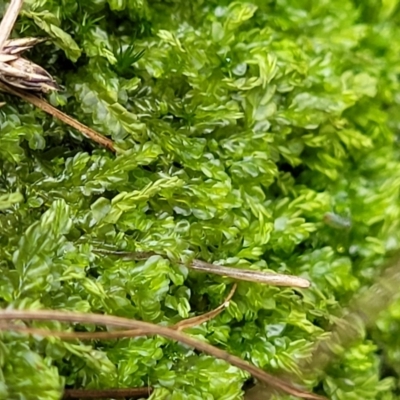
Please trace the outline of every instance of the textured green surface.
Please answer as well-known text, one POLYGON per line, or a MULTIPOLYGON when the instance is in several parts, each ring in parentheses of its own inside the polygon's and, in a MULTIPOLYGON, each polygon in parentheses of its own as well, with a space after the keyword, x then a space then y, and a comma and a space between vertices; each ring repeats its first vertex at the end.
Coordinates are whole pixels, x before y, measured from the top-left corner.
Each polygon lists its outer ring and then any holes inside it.
MULTIPOLYGON (((193 273, 158 256, 138 263, 93 254, 92 247, 159 251, 174 259, 198 258, 227 265, 296 274, 311 279, 314 287, 302 292, 242 282, 228 309, 214 320, 189 332, 239 356, 272 373, 290 371, 304 381, 296 362, 307 355, 354 293, 371 283, 387 253, 399 247, 400 201, 400 166, 397 139, 400 126, 400 37, 398 1, 302 0, 254 0, 250 2, 219 0, 27 0, 13 35, 51 37, 51 42, 36 47, 28 56, 49 70, 66 89, 49 97, 52 104, 115 140, 119 150, 117 156, 99 148, 57 121, 17 99, 3 95, 7 105, 0 109, 0 305, 33 309, 46 308, 106 313, 160 323, 172 323, 217 307, 232 286, 230 280, 193 273)), ((91 388, 158 386, 151 399, 220 400, 242 399, 246 374, 227 364, 161 338, 143 338, 84 343, 2 333, 0 345, 0 399, 59 400, 64 385, 91 388)), ((337 400, 398 398, 400 304, 394 305, 378 322, 376 330, 368 332, 325 372, 317 371, 304 382, 308 388, 337 400)), ((37 324, 67 330, 65 324, 37 324)))

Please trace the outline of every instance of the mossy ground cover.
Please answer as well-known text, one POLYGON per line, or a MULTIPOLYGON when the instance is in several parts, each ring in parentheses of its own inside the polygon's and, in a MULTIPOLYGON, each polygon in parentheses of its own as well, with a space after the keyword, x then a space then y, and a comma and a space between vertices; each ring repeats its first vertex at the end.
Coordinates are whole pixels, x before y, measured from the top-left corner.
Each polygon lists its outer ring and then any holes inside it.
MULTIPOLYGON (((84 139, 80 134, 16 98, 4 95, 7 104, 0 109, 0 292, 1 306, 25 309, 46 308, 117 315, 167 325, 218 307, 232 286, 230 279, 192 272, 173 261, 194 258, 231 266, 299 275, 312 280, 313 288, 301 291, 241 282, 231 303, 220 316, 187 332, 249 361, 271 373, 291 372, 309 389, 337 400, 398 398, 400 304, 395 304, 327 370, 304 379, 297 363, 310 354, 313 344, 324 335, 355 293, 371 285, 387 255, 399 247, 400 206, 399 201, 400 175, 398 136, 400 125, 400 10, 397 0, 365 1, 254 0, 250 1, 204 0, 28 0, 15 28, 13 36, 47 36, 52 40, 32 50, 28 57, 48 70, 65 89, 48 97, 52 104, 113 139, 118 149, 116 156, 84 139), (137 262, 95 254, 94 248, 153 251, 168 255, 137 262)), ((2 332, 0 346, 0 399, 60 399, 64 387, 104 388, 154 386, 153 399, 193 400, 242 399, 248 375, 224 362, 159 337, 84 342, 45 338, 2 332)), ((37 324, 51 328, 68 329, 59 323, 37 324)))

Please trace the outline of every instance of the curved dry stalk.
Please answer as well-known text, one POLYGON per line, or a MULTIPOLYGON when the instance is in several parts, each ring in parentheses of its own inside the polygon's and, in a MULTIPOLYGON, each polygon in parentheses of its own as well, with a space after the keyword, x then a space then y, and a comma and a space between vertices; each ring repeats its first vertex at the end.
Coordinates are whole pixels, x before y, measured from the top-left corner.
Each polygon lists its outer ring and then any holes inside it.
POLYGON ((0 52, 2 51, 4 46, 10 35, 23 4, 23 0, 11 0, 10 4, 7 9, 0 24, 0 52))
POLYGON ((204 314, 187 319, 181 321, 177 323, 173 326, 173 329, 180 330, 186 329, 197 326, 205 322, 209 321, 217 316, 225 309, 229 306, 229 303, 235 293, 237 288, 237 284, 234 284, 231 290, 226 298, 222 304, 216 308, 204 314))
MULTIPOLYGON (((134 329, 132 330, 122 330, 107 332, 60 332, 57 336, 62 339, 98 340, 106 340, 122 338, 132 338, 144 335, 140 330, 134 329)), ((228 295, 222 304, 215 309, 207 313, 183 320, 171 326, 170 329, 181 330, 197 326, 214 318, 222 312, 229 304, 229 302, 232 298, 237 288, 235 283, 228 295)), ((0 330, 12 330, 37 335, 45 336, 49 331, 46 329, 27 327, 23 325, 18 325, 11 323, 0 322, 0 330)))
MULTIPOLYGON (((5 310, 0 310, 0 321, 15 320, 35 320, 48 321, 53 320, 64 322, 86 323, 105 326, 110 326, 140 330, 142 335, 159 335, 169 339, 181 342, 196 349, 212 356, 223 360, 241 369, 246 371, 265 384, 275 389, 300 398, 314 400, 322 400, 326 398, 297 388, 291 384, 260 369, 240 358, 209 344, 195 339, 176 330, 146 322, 138 321, 119 317, 104 315, 67 312, 63 311, 43 310, 16 310, 9 309, 5 310)), ((54 331, 47 331, 44 336, 58 336, 60 332, 54 331)))
MULTIPOLYGON (((300 277, 290 275, 275 273, 269 273, 261 271, 242 269, 231 267, 222 266, 205 262, 197 259, 194 259, 191 263, 177 262, 189 268, 201 272, 219 275, 232 278, 241 281, 247 281, 275 286, 304 288, 308 288, 312 285, 308 280, 300 277)), ((112 251, 113 250, 97 249, 93 249, 93 252, 103 254, 113 255, 135 260, 143 260, 155 255, 166 257, 163 255, 152 251, 146 252, 112 251)))
POLYGON ((64 392, 63 399, 94 399, 111 398, 115 399, 120 398, 141 398, 150 396, 153 390, 151 387, 146 387, 144 388, 108 389, 65 389, 64 392))
POLYGON ((56 118, 69 125, 76 129, 84 135, 96 143, 104 147, 113 152, 115 152, 115 146, 113 141, 90 128, 57 109, 51 105, 46 101, 40 98, 33 94, 20 91, 15 89, 4 83, 0 82, 0 90, 4 91, 17 96, 39 108, 56 118))

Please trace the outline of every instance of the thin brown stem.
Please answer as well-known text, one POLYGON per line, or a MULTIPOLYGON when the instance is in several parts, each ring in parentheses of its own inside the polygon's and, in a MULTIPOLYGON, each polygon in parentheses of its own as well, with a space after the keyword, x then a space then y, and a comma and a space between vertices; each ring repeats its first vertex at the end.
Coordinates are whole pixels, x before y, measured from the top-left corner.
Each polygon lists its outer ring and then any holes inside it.
MULTIPOLYGON (((77 313, 51 310, 18 310, 8 309, 0 311, 0 320, 36 320, 47 321, 56 320, 62 322, 66 322, 85 323, 106 326, 110 326, 140 330, 143 335, 159 335, 175 341, 179 341, 198 350, 217 358, 221 359, 241 369, 246 371, 265 384, 273 388, 300 398, 319 400, 325 399, 324 397, 299 389, 287 382, 274 376, 235 356, 209 344, 195 339, 179 331, 169 328, 145 322, 127 319, 120 317, 105 315, 77 313)), ((45 336, 58 336, 58 332, 54 332, 48 331, 45 336)))
POLYGON ((197 326, 205 322, 209 321, 217 316, 227 307, 228 307, 229 303, 233 296, 237 288, 237 284, 234 284, 231 290, 226 298, 222 304, 213 310, 201 315, 187 319, 181 321, 174 325, 173 328, 179 330, 187 329, 193 327, 197 326))
POLYGON ((189 266, 189 268, 202 272, 210 273, 233 278, 233 279, 267 284, 274 286, 283 286, 290 287, 307 288, 310 286, 310 282, 306 279, 295 276, 273 273, 268 273, 260 271, 242 269, 223 266, 212 264, 199 260, 194 259, 189 266))
POLYGON ((10 35, 21 8, 23 4, 23 0, 11 0, 10 4, 7 9, 0 24, 0 52, 2 51, 4 46, 10 35))
MULTIPOLYGON (((243 269, 223 266, 209 263, 196 259, 187 264, 179 261, 177 262, 191 269, 201 272, 219 275, 229 277, 241 281, 247 281, 275 286, 306 288, 310 287, 310 282, 306 279, 299 277, 290 275, 274 273, 269 273, 261 271, 243 269)), ((92 249, 96 253, 113 255, 136 260, 146 259, 154 255, 165 256, 154 252, 139 252, 115 251, 100 249, 92 249)))
MULTIPOLYGON (((107 340, 131 337, 130 338, 141 336, 143 335, 141 330, 134 329, 132 330, 122 330, 107 332, 59 332, 57 336, 63 339, 97 340, 107 340)), ((237 286, 235 283, 230 292, 222 304, 215 309, 207 313, 194 317, 183 320, 174 325, 171 326, 171 329, 182 330, 197 326, 214 318, 222 312, 228 305, 236 290, 237 286)), ((0 330, 10 330, 28 333, 45 337, 49 330, 38 328, 27 327, 24 325, 19 325, 7 322, 0 322, 0 330)))
POLYGON ((115 152, 115 146, 113 141, 90 128, 57 109, 48 103, 47 101, 40 98, 33 94, 17 90, 4 83, 0 82, 0 90, 4 91, 17 96, 39 108, 56 118, 69 125, 81 132, 82 134, 98 144, 104 147, 113 152, 115 152))

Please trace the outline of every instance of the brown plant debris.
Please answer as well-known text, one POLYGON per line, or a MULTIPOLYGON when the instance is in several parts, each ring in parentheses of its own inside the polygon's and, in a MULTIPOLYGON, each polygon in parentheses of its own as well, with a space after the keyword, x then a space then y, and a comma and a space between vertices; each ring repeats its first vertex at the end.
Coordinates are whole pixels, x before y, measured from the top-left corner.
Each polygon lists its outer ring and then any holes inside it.
MULTIPOLYGON (((169 339, 178 341, 212 356, 223 360, 247 372, 264 384, 272 388, 303 399, 320 400, 325 399, 325 397, 314 394, 296 387, 284 380, 274 376, 240 358, 207 343, 200 341, 174 329, 150 323, 120 317, 104 315, 67 312, 63 311, 45 310, 19 310, 7 309, 5 310, 0 310, 0 321, 19 320, 32 320, 68 322, 83 323, 124 328, 135 329, 139 330, 143 336, 150 335, 159 335, 169 339)), ((48 331, 42 336, 53 337, 57 337, 60 332, 54 331, 48 331)), ((13 327, 2 325, 0 329, 5 329, 9 330, 13 327)))
POLYGON ((41 109, 56 118, 57 118, 81 132, 84 136, 115 153, 115 147, 113 141, 105 137, 97 132, 58 110, 42 99, 28 92, 32 91, 40 93, 47 93, 55 90, 59 90, 59 86, 53 77, 42 67, 20 56, 20 54, 36 45, 36 44, 45 40, 41 38, 30 38, 8 39, 23 3, 23 0, 12 0, 0 24, 0 90, 19 97, 41 109))
MULTIPOLYGON (((56 335, 60 338, 65 339, 96 340, 106 340, 131 337, 137 337, 143 335, 141 331, 136 329, 131 330, 121 330, 105 332, 60 332, 56 335)), ((171 326, 171 329, 182 330, 194 327, 209 321, 219 315, 229 304, 237 288, 235 283, 228 295, 222 304, 216 308, 204 314, 183 320, 171 326)), ((45 329, 29 327, 17 324, 0 322, 0 329, 17 331, 42 336, 46 336, 49 331, 45 329)))
POLYGON ((114 143, 112 140, 102 135, 54 107, 46 101, 31 93, 20 91, 10 86, 0 82, 0 90, 4 91, 17 96, 39 108, 56 118, 76 129, 89 139, 113 152, 116 151, 114 143))
MULTIPOLYGON (((247 281, 276 286, 280 286, 302 288, 308 288, 311 284, 307 279, 295 276, 283 274, 244 269, 222 266, 205 262, 201 260, 195 259, 190 263, 178 262, 188 268, 201 272, 219 275, 242 281, 247 281)), ((93 252, 101 254, 105 254, 123 257, 127 259, 138 260, 147 259, 154 255, 165 256, 163 255, 152 251, 140 252, 117 251, 95 248, 93 252)))
POLYGON ((21 53, 32 47, 37 43, 43 41, 42 39, 30 38, 7 40, 0 56, 0 78, 3 82, 20 89, 45 93, 55 90, 59 90, 59 86, 54 79, 45 69, 34 63, 20 56, 21 53))

